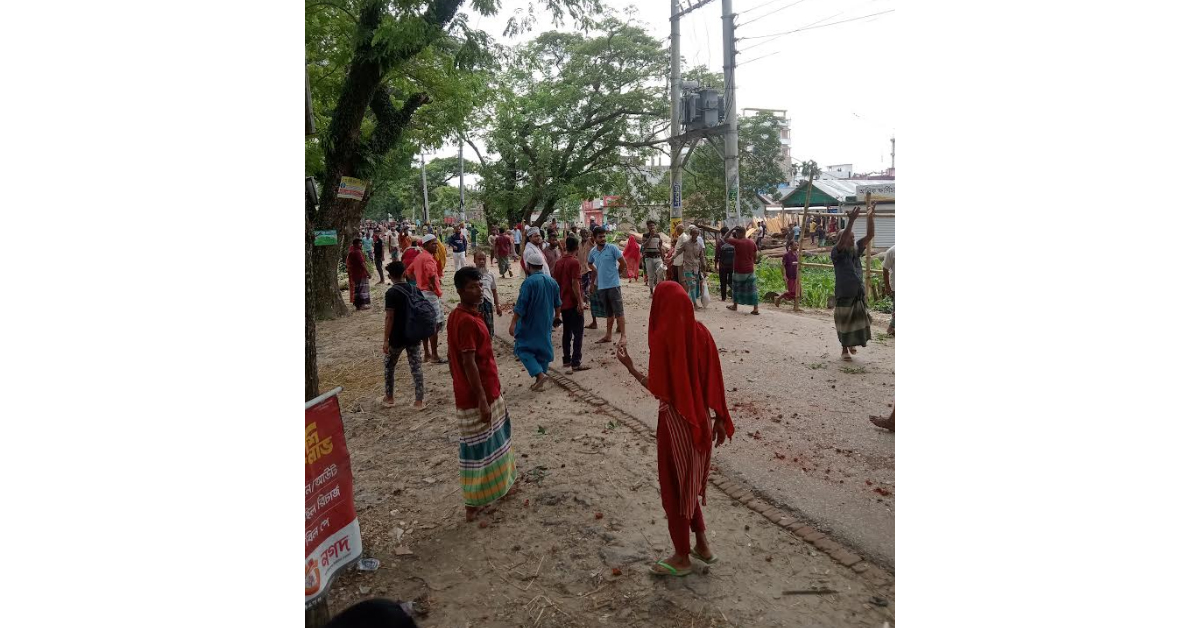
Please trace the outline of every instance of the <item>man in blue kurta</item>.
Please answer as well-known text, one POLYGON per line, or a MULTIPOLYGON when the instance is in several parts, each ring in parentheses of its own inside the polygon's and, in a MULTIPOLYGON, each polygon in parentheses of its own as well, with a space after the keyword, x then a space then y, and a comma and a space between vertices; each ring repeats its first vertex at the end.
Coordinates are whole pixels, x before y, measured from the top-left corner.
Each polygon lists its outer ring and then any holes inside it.
POLYGON ((530 375, 536 380, 530 388, 536 392, 543 389, 549 366, 554 358, 553 344, 551 338, 553 329, 561 323, 560 315, 561 301, 559 285, 547 274, 540 271, 545 258, 531 249, 526 251, 524 261, 531 274, 522 283, 517 301, 513 309, 509 332, 514 338, 515 354, 530 375))

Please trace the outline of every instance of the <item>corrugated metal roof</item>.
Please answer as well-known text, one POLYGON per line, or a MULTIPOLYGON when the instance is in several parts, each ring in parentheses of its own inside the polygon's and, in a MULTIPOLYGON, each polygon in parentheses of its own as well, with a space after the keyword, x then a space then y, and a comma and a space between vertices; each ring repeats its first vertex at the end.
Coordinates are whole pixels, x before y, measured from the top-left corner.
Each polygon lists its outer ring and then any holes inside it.
MULTIPOLYGON (((856 186, 861 185, 877 184, 878 181, 863 179, 817 179, 812 182, 815 188, 827 194, 841 202, 845 201, 848 196, 855 196, 856 186)), ((802 181, 800 185, 787 191, 782 199, 786 199, 788 195, 803 190, 807 184, 807 181, 802 181)))

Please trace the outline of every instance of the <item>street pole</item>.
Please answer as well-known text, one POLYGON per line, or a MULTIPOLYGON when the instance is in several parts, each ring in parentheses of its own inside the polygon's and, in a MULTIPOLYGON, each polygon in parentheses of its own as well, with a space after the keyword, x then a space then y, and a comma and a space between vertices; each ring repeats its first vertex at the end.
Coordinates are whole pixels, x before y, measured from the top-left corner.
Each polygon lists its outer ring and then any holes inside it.
POLYGON ((736 214, 737 225, 743 226, 740 201, 738 132, 738 126, 736 102, 734 32, 732 0, 722 0, 722 11, 724 46, 724 74, 727 112, 725 122, 726 126, 724 157, 727 199, 726 203, 727 213, 731 210, 736 214))
POLYGON ((422 151, 420 158, 421 175, 423 199, 423 221, 426 227, 429 225, 429 206, 427 185, 426 181, 425 162, 422 151))
POLYGON ((459 147, 459 152, 460 170, 459 177, 460 197, 459 216, 460 222, 466 222, 465 207, 464 169, 463 148, 463 142, 460 138, 459 147))
POLYGON ((671 140, 669 144, 670 154, 671 210, 671 221, 670 232, 673 237, 675 228, 682 220, 682 201, 681 146, 677 140, 680 133, 681 76, 680 61, 680 0, 671 0, 671 65, 670 84, 671 140))

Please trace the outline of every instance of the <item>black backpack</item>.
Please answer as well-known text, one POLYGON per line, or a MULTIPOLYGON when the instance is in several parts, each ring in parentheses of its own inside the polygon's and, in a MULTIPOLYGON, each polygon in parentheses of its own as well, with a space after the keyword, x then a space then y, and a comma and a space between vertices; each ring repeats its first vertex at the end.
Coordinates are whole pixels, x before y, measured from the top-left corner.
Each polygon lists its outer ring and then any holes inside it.
POLYGON ((720 252, 720 257, 722 265, 730 265, 734 263, 736 250, 732 245, 726 242, 723 242, 720 252))
POLYGON ((425 298, 423 294, 410 284, 403 282, 398 284, 394 284, 388 289, 397 291, 403 298, 406 306, 403 313, 404 318, 402 322, 403 330, 404 344, 411 344, 433 336, 436 332, 437 313, 432 303, 425 298))

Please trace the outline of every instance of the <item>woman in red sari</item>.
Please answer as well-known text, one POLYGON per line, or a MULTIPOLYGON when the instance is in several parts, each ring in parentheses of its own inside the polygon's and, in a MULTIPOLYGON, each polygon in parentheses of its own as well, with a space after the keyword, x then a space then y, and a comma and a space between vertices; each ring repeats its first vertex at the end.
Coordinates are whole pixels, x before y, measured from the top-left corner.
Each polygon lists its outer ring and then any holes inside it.
POLYGON ((623 251, 623 256, 626 262, 626 275, 629 280, 637 280, 641 266, 641 254, 640 247, 634 235, 630 234, 623 251))
POLYGON ((635 368, 625 346, 618 346, 618 359, 643 386, 660 401, 657 434, 658 464, 661 495, 675 554, 658 562, 649 570, 656 575, 686 576, 692 572, 692 558, 711 565, 717 560, 707 542, 701 507, 705 500, 713 442, 719 446, 734 434, 734 427, 726 405, 720 359, 712 336, 704 325, 696 321, 692 302, 681 284, 669 281, 658 284, 653 294, 649 328, 649 375, 644 375, 635 368), (697 538, 694 549, 691 544, 691 533, 697 538))
POLYGON ((354 238, 346 260, 346 266, 349 278, 349 284, 352 302, 358 310, 368 309, 370 302, 370 273, 363 252, 361 238, 354 238))

